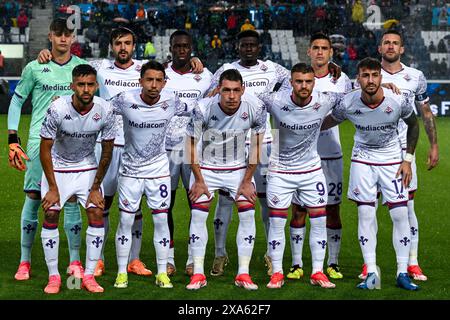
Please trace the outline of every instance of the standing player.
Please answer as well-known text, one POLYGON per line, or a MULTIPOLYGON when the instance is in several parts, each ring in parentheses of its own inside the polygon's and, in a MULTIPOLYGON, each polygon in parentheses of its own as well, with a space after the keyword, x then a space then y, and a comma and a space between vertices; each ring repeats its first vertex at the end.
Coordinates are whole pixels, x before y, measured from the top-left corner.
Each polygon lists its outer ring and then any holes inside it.
POLYGON ((41 234, 42 242, 45 258, 49 272, 49 281, 43 292, 54 295, 60 291, 61 283, 61 278, 58 271, 58 256, 59 240, 58 223, 61 206, 71 197, 75 196, 79 202, 86 210, 89 225, 86 232, 86 268, 81 285, 91 292, 104 292, 95 280, 93 273, 101 252, 100 245, 103 241, 104 233, 102 210, 104 203, 101 187, 102 180, 110 163, 115 135, 115 117, 112 108, 109 103, 102 99, 94 96, 98 86, 96 79, 96 71, 87 63, 74 68, 72 72, 73 80, 70 87, 75 94, 68 96, 63 96, 56 100, 49 106, 41 131, 40 158, 44 173, 42 180, 42 204, 45 216, 41 234), (98 165, 95 156, 95 146, 97 135, 102 132, 102 155, 98 165))
MULTIPOLYGON (((230 63, 224 64, 221 68, 216 71, 211 85, 211 89, 215 89, 218 85, 219 79, 221 75, 225 70, 232 69, 237 69, 243 77, 246 94, 255 95, 264 91, 269 83, 280 83, 283 88, 289 88, 289 71, 280 65, 269 60, 263 61, 258 59, 262 47, 260 41, 259 33, 252 30, 249 30, 238 33, 238 48, 240 60, 230 63)), ((229 224, 231 220, 232 212, 233 199, 228 196, 224 192, 219 190, 219 197, 214 219, 215 243, 215 257, 212 269, 210 275, 217 276, 224 274, 224 267, 228 262, 228 256, 226 250, 226 237, 229 224)), ((267 238, 269 227, 269 212, 266 199, 266 179, 268 159, 272 140, 270 117, 267 117, 266 129, 261 150, 262 154, 261 161, 255 173, 256 190, 259 199, 261 214, 264 225, 266 237, 267 238)), ((271 263, 267 251, 264 257, 267 266, 269 275, 272 273, 271 268, 271 263)), ((249 137, 247 137, 247 146, 249 143, 249 137)))
MULTIPOLYGON (((9 162, 12 167, 21 171, 25 171, 25 177, 24 190, 26 195, 21 217, 21 261, 15 277, 16 280, 28 280, 30 276, 31 264, 31 251, 38 224, 38 210, 41 203, 41 188, 42 168, 39 157, 40 129, 48 107, 53 97, 70 94, 71 72, 74 67, 87 62, 70 54, 70 48, 74 38, 72 29, 68 28, 65 19, 56 19, 51 22, 48 38, 52 44, 52 60, 46 65, 41 65, 35 61, 29 62, 22 72, 21 79, 16 88, 9 107, 8 116, 8 124, 9 162), (30 93, 32 94, 32 112, 29 136, 26 155, 22 148, 17 133, 20 120, 21 108, 30 93)), ((80 209, 75 199, 69 199, 64 206, 64 228, 68 239, 70 259, 70 264, 67 272, 81 279, 83 273, 83 269, 80 259, 79 251, 81 243, 81 236, 80 232, 82 225, 80 209)))
POLYGON ((379 187, 388 206, 393 223, 393 243, 397 259, 397 286, 409 290, 417 290, 418 286, 412 283, 407 273, 407 267, 411 242, 407 207, 408 197, 407 188, 410 184, 412 175, 411 164, 418 139, 419 127, 411 102, 411 97, 397 95, 381 87, 382 78, 380 61, 372 58, 364 58, 357 66, 358 74, 357 79, 361 89, 348 94, 344 98, 343 103, 336 107, 331 114, 326 118, 322 127, 326 129, 348 119, 355 125, 356 130, 354 138, 355 142, 352 151, 352 159, 348 192, 348 197, 358 204, 358 237, 368 273, 366 279, 357 286, 362 289, 380 289, 380 277, 376 265, 376 237, 377 229, 375 204, 377 200, 377 187, 379 187), (407 154, 403 157, 397 129, 398 119, 403 119, 407 126, 407 154))
MULTIPOLYGON (((321 166, 326 179, 328 193, 326 209, 326 222, 328 253, 327 272, 331 279, 341 279, 343 276, 340 270, 338 262, 342 233, 342 226, 340 218, 340 210, 341 196, 343 188, 343 170, 342 153, 339 136, 339 130, 337 126, 321 132, 318 141, 318 150, 321 160, 321 166)), ((352 88, 351 81, 345 73, 341 73, 341 75, 336 81, 329 72, 328 64, 333 56, 333 51, 329 37, 322 33, 316 33, 311 38, 307 54, 311 59, 311 64, 314 70, 315 78, 314 90, 322 92, 327 92, 348 93, 352 88)), ((305 227, 306 209, 300 206, 300 202, 294 194, 292 209, 292 218, 290 224, 290 240, 292 255, 292 267, 286 278, 291 279, 300 279, 303 275, 302 251, 305 235, 305 227)))
MULTIPOLYGON (((192 50, 192 36, 186 31, 178 30, 170 35, 170 51, 172 55, 172 61, 167 65, 166 72, 166 82, 165 89, 177 92, 179 98, 182 102, 189 103, 201 98, 209 88, 212 76, 211 72, 205 68, 202 73, 193 73, 190 61, 192 50)), ((174 116, 169 125, 167 130, 166 149, 168 153, 171 181, 171 200, 168 216, 170 235, 170 246, 168 262, 167 273, 170 276, 175 273, 174 248, 174 234, 173 209, 176 197, 176 192, 180 178, 187 193, 189 188, 190 168, 189 164, 184 163, 184 154, 186 130, 190 117, 180 116, 174 116)), ((188 267, 192 262, 192 257, 188 248, 188 260, 186 264, 188 267)))
MULTIPOLYGON (((391 82, 397 85, 404 94, 414 93, 416 105, 420 107, 420 113, 423 120, 425 130, 430 143, 430 149, 428 155, 428 170, 432 169, 438 164, 439 158, 439 154, 437 140, 437 134, 435 120, 430 108, 429 99, 426 92, 427 88, 426 80, 422 72, 416 69, 407 66, 401 63, 400 58, 404 51, 403 40, 400 33, 394 30, 389 30, 384 33, 379 48, 379 52, 382 57, 381 63, 382 67, 383 82, 391 82)), ((423 273, 418 262, 418 249, 419 235, 418 222, 414 208, 414 196, 417 189, 417 170, 414 156, 412 163, 413 177, 409 188, 408 215, 411 233, 411 246, 409 255, 408 272, 413 279, 426 282, 427 278, 423 273)), ((407 128, 404 122, 400 119, 398 129, 404 156, 406 152, 407 128)), ((367 274, 367 269, 365 266, 359 278, 364 278, 367 274)))
POLYGON ((163 288, 172 288, 173 286, 166 272, 170 238, 167 216, 168 209, 170 205, 170 177, 168 157, 165 148, 165 140, 168 124, 175 114, 180 115, 188 115, 186 104, 180 102, 176 94, 172 91, 162 91, 166 82, 164 66, 157 62, 151 61, 142 66, 140 82, 142 88, 121 93, 111 100, 116 113, 123 116, 125 145, 120 168, 118 185, 119 195, 120 220, 116 235, 116 250, 118 266, 118 273, 114 287, 126 288, 128 284, 127 265, 132 240, 131 233, 135 214, 139 210, 142 194, 146 195, 148 205, 152 212, 154 227, 154 235, 153 240, 156 252, 158 273, 156 277, 156 284, 163 288))
POLYGON ((323 272, 323 265, 326 248, 326 206, 327 182, 322 169, 323 164, 317 150, 317 142, 319 138, 321 123, 334 106, 339 103, 342 96, 333 93, 313 91, 315 84, 315 71, 312 66, 301 63, 294 65, 291 71, 291 81, 292 89, 284 90, 269 94, 265 93, 258 96, 264 102, 274 121, 274 127, 278 130, 278 134, 275 138, 269 164, 269 173, 267 177, 267 199, 270 210, 270 225, 268 241, 273 273, 267 288, 281 288, 284 282, 282 263, 285 245, 285 226, 289 208, 294 194, 296 194, 300 201, 305 206, 310 217, 311 228, 310 235, 310 246, 312 258, 312 274, 310 280, 311 284, 327 288, 335 287, 323 272))
POLYGON ((239 268, 235 281, 236 286, 255 291, 258 287, 253 282, 249 274, 249 266, 254 245, 255 231, 254 207, 256 199, 256 192, 253 182, 253 175, 259 160, 260 145, 262 141, 266 122, 267 112, 258 99, 249 95, 243 95, 244 91, 243 81, 239 72, 234 69, 223 71, 219 80, 219 95, 214 97, 200 100, 194 109, 192 119, 188 126, 187 132, 190 139, 187 144, 190 155, 192 173, 191 177, 189 195, 192 204, 190 230, 190 242, 194 265, 194 271, 187 289, 196 290, 206 286, 207 282, 204 273, 204 259, 208 236, 206 222, 212 198, 215 190, 221 189, 228 192, 235 199, 239 216, 239 225, 236 238, 238 249, 239 268), (248 163, 245 154, 245 141, 247 134, 251 130, 250 154, 248 163), (202 156, 200 160, 197 155, 197 142, 201 139, 202 156))

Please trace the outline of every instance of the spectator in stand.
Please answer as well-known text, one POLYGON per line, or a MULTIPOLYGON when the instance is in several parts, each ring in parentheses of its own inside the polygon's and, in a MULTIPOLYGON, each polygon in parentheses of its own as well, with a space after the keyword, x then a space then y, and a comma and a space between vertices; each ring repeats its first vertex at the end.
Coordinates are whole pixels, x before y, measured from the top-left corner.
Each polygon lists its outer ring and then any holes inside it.
POLYGON ((242 25, 240 30, 241 32, 247 30, 255 30, 255 27, 251 24, 249 19, 247 17, 245 20, 245 23, 242 25))
POLYGON ((237 24, 238 18, 234 11, 233 10, 229 16, 228 15, 227 22, 227 32, 229 36, 233 36, 234 35, 238 32, 238 28, 237 24))
POLYGON ((1 26, 3 30, 3 42, 6 43, 12 43, 11 34, 11 23, 12 25, 11 19, 7 16, 9 15, 5 15, 2 19, 1 22, 1 26))
POLYGON ((100 51, 99 56, 99 58, 106 58, 108 57, 109 43, 109 35, 110 31, 106 31, 106 30, 103 32, 101 32, 98 39, 100 51))
POLYGON ((447 52, 447 47, 444 41, 444 39, 440 39, 442 40, 439 40, 437 50, 438 53, 447 53, 448 51, 447 52))
POLYGON ((361 24, 363 23, 365 19, 364 12, 364 8, 361 2, 361 0, 357 0, 354 4, 352 8, 352 21, 356 23, 361 24))
POLYGON ((19 29, 19 42, 25 42, 26 42, 26 37, 25 32, 26 28, 28 25, 28 18, 25 13, 25 10, 21 9, 19 15, 17 18, 17 22, 19 29), (23 37, 23 41, 22 40, 22 35, 23 37))
POLYGON ((211 47, 214 49, 218 49, 222 48, 222 42, 220 38, 219 39, 218 35, 214 35, 212 40, 211 43, 211 47))
POLYGON ((141 3, 140 2, 138 9, 136 11, 135 21, 138 22, 142 22, 147 21, 147 11, 145 9, 144 5, 141 3))
POLYGON ((93 57, 92 50, 91 45, 90 47, 89 41, 85 41, 85 42, 82 47, 82 58, 91 58, 93 57))
POLYGON ((82 57, 83 53, 81 45, 78 41, 77 41, 73 43, 70 50, 72 52, 70 53, 79 57, 82 57))
POLYGON ((260 41, 262 45, 262 50, 261 54, 263 58, 263 60, 266 60, 270 58, 268 56, 271 52, 272 39, 270 34, 267 28, 265 28, 261 34, 260 37, 260 41))
POLYGON ((448 23, 448 11, 447 6, 444 1, 444 3, 443 5, 440 9, 438 19, 438 24, 440 29, 444 29, 447 27, 448 23))
POLYGON ((431 62, 430 67, 430 71, 431 77, 432 79, 436 79, 440 77, 440 65, 437 58, 436 58, 431 62))
POLYGON ((350 42, 349 46, 348 46, 346 51, 347 51, 348 56, 350 60, 357 60, 358 56, 357 55, 357 50, 354 45, 353 42, 350 42))
POLYGON ((148 38, 148 41, 146 42, 143 57, 145 59, 154 60, 156 57, 156 50, 152 42, 151 43, 151 38, 148 38))
POLYGON ((448 77, 448 68, 446 60, 446 58, 443 58, 440 64, 439 71, 440 69, 440 76, 442 79, 446 79, 444 78, 448 77))
POLYGON ((428 48, 428 52, 431 53, 435 53, 437 50, 436 46, 435 46, 433 41, 430 41, 430 44, 428 48))

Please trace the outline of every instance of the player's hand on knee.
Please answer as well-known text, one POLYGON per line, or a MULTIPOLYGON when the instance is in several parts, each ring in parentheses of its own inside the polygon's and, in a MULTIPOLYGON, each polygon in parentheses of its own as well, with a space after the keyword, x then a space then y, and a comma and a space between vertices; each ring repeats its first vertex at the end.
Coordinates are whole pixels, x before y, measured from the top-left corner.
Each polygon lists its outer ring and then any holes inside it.
POLYGON ((48 49, 44 49, 39 52, 37 59, 40 64, 45 64, 51 61, 52 57, 51 53, 48 49))
POLYGON ((25 171, 26 167, 25 160, 29 160, 29 157, 28 157, 23 149, 20 144, 20 140, 17 135, 18 134, 10 134, 8 138, 9 146, 9 165, 14 168, 21 171, 25 171))
POLYGON ((86 202, 86 208, 88 207, 91 202, 94 206, 103 210, 105 207, 105 201, 100 189, 91 189, 86 202))
POLYGON ((207 185, 203 182, 201 182, 195 181, 188 193, 190 201, 193 203, 197 201, 203 194, 210 198, 209 190, 208 189, 207 185))
POLYGON ((200 59, 196 57, 192 57, 190 60, 190 64, 192 69, 192 72, 195 74, 199 74, 203 72, 203 68, 204 68, 203 64, 200 59))
POLYGON ((255 188, 252 182, 250 180, 249 182, 243 181, 240 186, 237 192, 236 196, 235 201, 239 201, 238 200, 241 195, 245 197, 248 201, 255 205, 257 197, 257 196, 255 188))
POLYGON ((409 187, 409 185, 412 179, 412 174, 411 163, 407 161, 403 161, 398 170, 396 177, 397 177, 401 176, 403 185, 405 188, 409 187))
POLYGON ((58 189, 50 189, 42 199, 42 205, 43 209, 45 212, 49 210, 52 206, 56 206, 60 207, 60 198, 58 189))

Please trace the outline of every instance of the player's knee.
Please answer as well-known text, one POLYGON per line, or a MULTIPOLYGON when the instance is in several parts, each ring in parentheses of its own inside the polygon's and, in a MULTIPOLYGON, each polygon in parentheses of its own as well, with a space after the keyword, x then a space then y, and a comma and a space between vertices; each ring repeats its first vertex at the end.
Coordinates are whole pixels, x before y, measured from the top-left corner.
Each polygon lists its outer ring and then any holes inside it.
POLYGON ((103 223, 103 210, 99 208, 88 208, 86 211, 88 218, 89 222, 102 223, 103 223))
POLYGON ((45 221, 45 222, 53 224, 57 224, 59 220, 59 215, 60 211, 56 210, 49 210, 44 213, 45 221))
POLYGON ((26 196, 31 199, 34 200, 41 200, 41 196, 40 193, 36 192, 26 192, 26 196))

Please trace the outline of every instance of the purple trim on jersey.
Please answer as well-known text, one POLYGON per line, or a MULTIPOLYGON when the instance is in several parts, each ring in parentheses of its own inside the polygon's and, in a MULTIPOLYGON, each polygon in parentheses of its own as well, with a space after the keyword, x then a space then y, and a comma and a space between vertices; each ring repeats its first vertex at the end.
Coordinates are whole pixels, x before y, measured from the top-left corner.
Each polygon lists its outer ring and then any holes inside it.
POLYGON ((280 210, 288 210, 288 208, 284 209, 282 209, 268 208, 270 209, 269 213, 269 217, 272 218, 276 218, 287 219, 288 215, 288 213, 284 212, 280 212, 280 210))
POLYGON ((364 202, 356 200, 349 198, 349 200, 353 201, 358 205, 356 206, 366 205, 370 206, 375 207, 375 202, 364 202))
POLYGON ((82 169, 70 170, 66 170, 54 169, 54 172, 63 173, 75 173, 84 172, 88 171, 97 170, 97 167, 93 168, 82 169))
POLYGON ((173 63, 170 67, 174 72, 180 75, 184 75, 187 74, 192 73, 192 70, 190 70, 186 72, 182 72, 178 70, 177 70, 173 67, 173 63))
POLYGON ((305 104, 304 105, 300 105, 295 102, 293 98, 293 93, 292 95, 291 93, 290 98, 292 102, 293 103, 297 106, 301 108, 303 108, 309 105, 311 102, 313 98, 311 94, 311 96, 309 96, 309 101, 305 104))
POLYGON ((199 203, 196 203, 192 204, 192 210, 197 210, 209 213, 209 208, 198 204, 199 203))
POLYGON ((394 75, 404 70, 403 66, 400 70, 393 73, 392 73, 388 71, 382 67, 382 71, 383 70, 391 75, 394 75))
POLYGON ((321 212, 314 214, 309 213, 309 218, 312 219, 323 217, 326 217, 327 215, 325 210, 322 212, 321 212))
MULTIPOLYGON (((43 228, 50 230, 53 230, 58 228, 58 223, 50 223, 44 222, 43 224, 43 228)), ((57 210, 48 210, 47 212, 53 211, 56 212, 60 212, 57 210)))
MULTIPOLYGON (((82 111, 82 112, 77 110, 73 103, 73 101, 71 101, 71 105, 72 107, 75 111, 76 112, 81 115, 84 116, 90 112, 93 108, 94 107, 94 103, 93 101, 89 109, 89 110, 82 111)), ((73 95, 72 96, 73 98, 73 95)))
POLYGON ((366 103, 362 98, 361 96, 360 99, 364 105, 365 105, 369 108, 373 110, 380 106, 384 101, 385 100, 385 96, 383 96, 383 98, 376 106, 372 107, 370 105, 366 104, 366 103))
POLYGON ((89 227, 96 228, 104 228, 104 223, 102 222, 89 222, 89 227))
POLYGON ((204 170, 221 171, 234 171, 244 169, 246 169, 246 166, 242 167, 234 168, 213 168, 200 166, 200 168, 204 170))
POLYGON ((123 209, 119 208, 119 211, 130 214, 134 214, 140 210, 139 208, 137 211, 130 211, 123 209))
POLYGON ((352 159, 351 162, 361 163, 361 164, 377 166, 385 166, 401 164, 403 162, 399 161, 401 162, 389 163, 381 163, 383 164, 378 163, 362 162, 364 161, 356 160, 352 159))
POLYGON ((284 174, 304 174, 314 172, 322 169, 323 168, 319 167, 318 168, 306 171, 281 171, 269 170, 269 172, 279 173, 284 174))
POLYGON ((170 211, 167 209, 153 209, 152 211, 152 215, 153 214, 168 213, 170 211))
POLYGON ((41 193, 41 190, 26 189, 22 190, 26 193, 41 193))
POLYGON ((389 209, 393 209, 395 208, 407 206, 407 202, 409 201, 403 201, 401 202, 396 203, 388 202, 387 201, 387 205, 389 209))
POLYGON ((157 179, 161 178, 170 177, 170 173, 169 175, 154 177, 139 177, 126 175, 122 173, 119 174, 125 177, 128 177, 138 179, 157 179))
POLYGON ((238 212, 245 212, 250 210, 254 210, 255 208, 256 207, 252 204, 247 204, 249 205, 241 206, 239 207, 238 205, 238 212))
POLYGON ((126 70, 130 68, 130 67, 134 65, 134 61, 132 59, 132 64, 128 67, 127 68, 123 68, 117 65, 115 61, 114 62, 114 66, 122 70, 126 70))
POLYGON ((315 75, 315 79, 319 79, 327 77, 330 73, 329 70, 328 70, 326 74, 324 76, 320 76, 320 77, 315 75))
POLYGON ((59 66, 63 66, 67 64, 72 60, 73 56, 72 54, 69 59, 69 60, 64 63, 61 64, 57 62, 53 59, 51 61, 59 66))
POLYGON ((338 156, 340 157, 325 158, 321 158, 321 160, 326 160, 324 161, 333 160, 338 160, 343 158, 343 156, 338 156))

